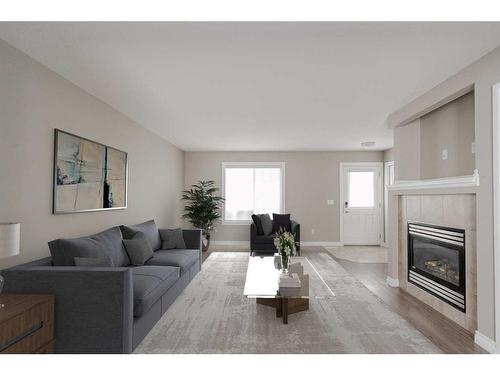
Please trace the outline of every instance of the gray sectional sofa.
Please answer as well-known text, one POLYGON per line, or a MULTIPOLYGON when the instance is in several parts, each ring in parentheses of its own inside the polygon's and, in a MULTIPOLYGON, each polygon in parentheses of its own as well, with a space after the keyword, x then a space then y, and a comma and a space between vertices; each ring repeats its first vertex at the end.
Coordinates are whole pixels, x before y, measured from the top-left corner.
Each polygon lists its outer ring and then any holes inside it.
POLYGON ((181 230, 186 249, 161 249, 161 240, 154 220, 134 226, 126 227, 145 233, 154 250, 153 257, 141 266, 132 266, 122 243, 124 230, 116 227, 92 236, 69 240, 58 240, 50 242, 51 257, 20 265, 2 271, 5 281, 4 293, 12 293, 55 294, 55 352, 60 353, 131 353, 200 270, 202 262, 202 234, 200 229, 181 230), (114 267, 76 267, 71 256, 88 256, 89 253, 94 256, 104 253, 113 260, 114 267))

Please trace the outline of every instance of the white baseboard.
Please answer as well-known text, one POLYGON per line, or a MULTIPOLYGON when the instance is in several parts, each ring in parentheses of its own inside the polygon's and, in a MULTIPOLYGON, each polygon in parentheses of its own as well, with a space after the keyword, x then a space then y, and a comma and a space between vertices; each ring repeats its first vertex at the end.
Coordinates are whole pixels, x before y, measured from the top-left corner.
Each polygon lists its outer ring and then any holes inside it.
POLYGON ((496 342, 491 339, 485 335, 476 330, 475 333, 474 338, 474 342, 479 346, 485 350, 490 353, 497 353, 496 342))
MULTIPOLYGON (((305 241, 301 241, 301 246, 316 246, 335 247, 339 247, 343 246, 343 244, 339 242, 321 242, 305 241)), ((250 241, 231 241, 218 240, 214 241, 211 241, 211 244, 216 245, 238 246, 250 245, 250 241)))
POLYGON ((387 275, 386 282, 389 286, 394 287, 394 288, 399 287, 399 279, 389 277, 387 275))
POLYGON ((333 247, 341 247, 344 245, 340 242, 334 242, 308 241, 301 241, 301 246, 314 246, 333 247))
POLYGON ((214 245, 219 245, 236 246, 250 246, 250 241, 211 241, 211 244, 214 245))

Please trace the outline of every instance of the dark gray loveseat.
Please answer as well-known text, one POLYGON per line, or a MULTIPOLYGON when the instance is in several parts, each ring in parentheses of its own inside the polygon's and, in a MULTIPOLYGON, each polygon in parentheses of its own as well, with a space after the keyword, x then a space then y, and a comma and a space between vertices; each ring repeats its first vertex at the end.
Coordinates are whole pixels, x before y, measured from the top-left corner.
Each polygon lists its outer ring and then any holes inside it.
MULTIPOLYGON (((115 252, 110 255, 123 263, 113 267, 94 267, 54 266, 50 257, 21 265, 2 271, 5 281, 4 293, 18 293, 51 294, 55 295, 55 352, 60 353, 129 353, 133 351, 177 297, 201 269, 202 257, 202 235, 199 229, 182 230, 182 234, 187 249, 163 250, 155 248, 154 257, 141 266, 131 266, 119 249, 124 249, 121 243, 121 233, 118 226, 88 238, 97 238, 101 245, 106 243, 106 249, 115 248, 115 252)), ((145 228, 149 239, 154 236, 150 243, 160 241, 155 223, 151 221, 131 227, 140 231, 145 228)))

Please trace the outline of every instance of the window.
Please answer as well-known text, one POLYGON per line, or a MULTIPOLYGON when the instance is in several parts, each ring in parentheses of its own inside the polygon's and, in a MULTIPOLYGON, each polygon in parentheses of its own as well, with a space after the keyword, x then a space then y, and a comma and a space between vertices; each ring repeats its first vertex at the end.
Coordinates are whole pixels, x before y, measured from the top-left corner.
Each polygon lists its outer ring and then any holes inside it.
POLYGON ((223 163, 223 184, 225 201, 224 210, 224 221, 229 222, 239 222, 241 223, 251 221, 251 214, 263 214, 282 213, 284 208, 283 199, 283 187, 284 163, 223 163))
POLYGON ((364 172, 349 172, 349 207, 354 208, 369 208, 374 207, 374 172, 362 171, 364 172))

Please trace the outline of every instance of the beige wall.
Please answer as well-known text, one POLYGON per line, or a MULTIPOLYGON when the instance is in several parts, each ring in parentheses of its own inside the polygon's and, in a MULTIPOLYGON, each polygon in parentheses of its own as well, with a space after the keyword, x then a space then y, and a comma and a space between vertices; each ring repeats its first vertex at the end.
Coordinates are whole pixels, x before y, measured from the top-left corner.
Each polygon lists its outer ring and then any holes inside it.
POLYGON ((474 140, 474 93, 470 92, 442 106, 403 126, 395 128, 394 133, 395 143, 393 154, 395 161, 395 175, 397 180, 404 180, 427 179, 468 175, 472 174, 475 168, 475 159, 472 153, 472 144, 474 140), (444 149, 448 149, 448 159, 442 161, 442 153, 444 149))
POLYGON ((184 157, 183 152, 145 129, 17 50, 0 41, 0 201, 0 221, 21 221, 21 255, 7 260, 0 260, 0 268, 47 256, 48 252, 47 242, 58 237, 70 237, 90 234, 121 223, 133 223, 153 218, 162 226, 174 226, 179 224, 180 204, 179 199, 183 184, 184 157), (60 215, 51 215, 52 193, 53 128, 59 128, 126 151, 129 157, 129 180, 128 209, 114 211, 60 215))
MULTIPOLYGON (((201 179, 214 179, 220 188, 222 175, 222 162, 252 161, 271 162, 286 162, 285 173, 285 208, 301 225, 301 240, 319 242, 339 242, 339 162, 366 162, 383 161, 383 152, 363 152, 185 152, 185 182, 187 187, 201 179), (334 200, 334 205, 327 205, 327 200, 334 200), (315 229, 315 235, 312 235, 311 229, 315 229)), ((214 237, 215 241, 244 241, 249 240, 249 225, 219 225, 214 237)))
POLYGON ((469 90, 473 85, 475 98, 474 116, 476 149, 475 158, 475 163, 480 175, 480 185, 477 190, 476 202, 477 220, 477 243, 478 331, 483 334, 493 339, 495 338, 495 302, 494 293, 495 289, 494 274, 494 250, 493 243, 494 239, 493 206, 493 171, 492 163, 493 159, 492 138, 492 86, 500 81, 500 47, 491 52, 389 116, 388 123, 392 125, 403 124, 416 116, 420 117, 436 104, 448 101, 458 93, 469 90))
POLYGON ((475 166, 475 160, 471 145, 474 141, 474 93, 471 92, 421 117, 420 122, 420 133, 421 137, 420 144, 420 178, 425 179, 469 175, 473 173, 475 166), (448 149, 448 159, 442 161, 442 153, 444 149, 448 149))
POLYGON ((394 136, 395 142, 394 146, 395 176, 395 180, 415 180, 420 179, 420 128, 421 128, 419 119, 418 119, 404 126, 396 128, 394 131, 394 136))
POLYGON ((394 161, 394 148, 392 148, 384 151, 383 154, 384 162, 393 161, 394 161))

